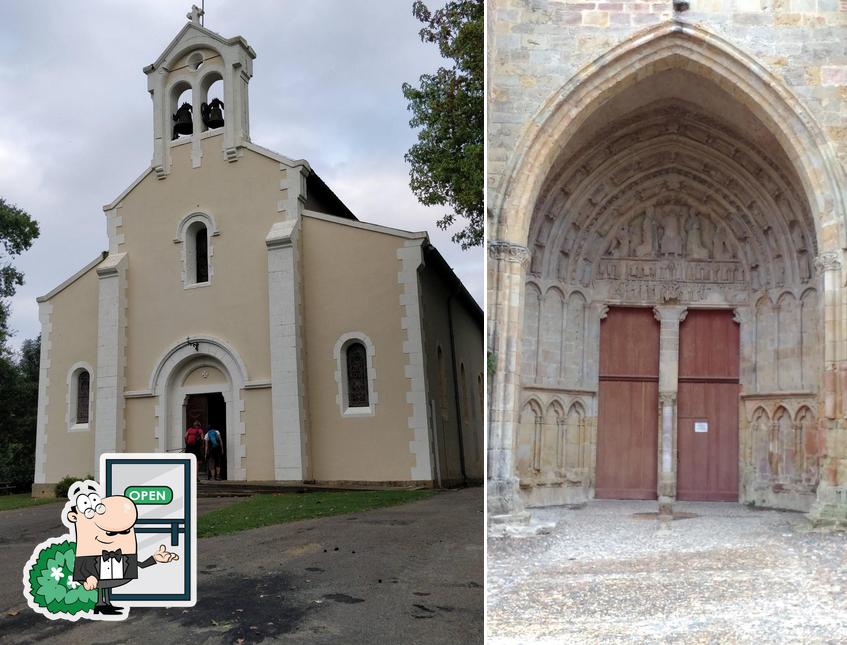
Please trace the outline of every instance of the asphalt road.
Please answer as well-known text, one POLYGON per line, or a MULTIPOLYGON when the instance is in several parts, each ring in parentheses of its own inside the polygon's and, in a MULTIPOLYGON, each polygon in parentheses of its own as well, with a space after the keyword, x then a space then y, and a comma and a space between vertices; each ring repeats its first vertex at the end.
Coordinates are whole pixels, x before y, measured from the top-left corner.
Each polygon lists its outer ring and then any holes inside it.
MULTIPOLYGON (((64 532, 58 517, 58 504, 0 513, 0 643, 27 643, 50 639, 64 643, 149 642, 154 633, 156 643, 250 643, 269 642, 323 644, 351 643, 470 644, 483 642, 483 496, 481 488, 444 492, 424 501, 362 513, 278 525, 198 541, 198 604, 192 609, 132 609, 128 620, 118 623, 49 621, 28 609, 21 594, 21 570, 33 547, 44 538, 64 532)), ((204 500, 206 507, 237 500, 204 500)))

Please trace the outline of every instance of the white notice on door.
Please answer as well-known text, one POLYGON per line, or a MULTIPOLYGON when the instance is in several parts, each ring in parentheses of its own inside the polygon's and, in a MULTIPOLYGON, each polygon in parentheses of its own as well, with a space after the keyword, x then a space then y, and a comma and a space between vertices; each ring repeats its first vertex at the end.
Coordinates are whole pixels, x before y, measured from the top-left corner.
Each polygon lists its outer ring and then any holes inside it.
POLYGON ((708 421, 696 421, 694 424, 694 429, 695 433, 704 433, 708 432, 708 421))

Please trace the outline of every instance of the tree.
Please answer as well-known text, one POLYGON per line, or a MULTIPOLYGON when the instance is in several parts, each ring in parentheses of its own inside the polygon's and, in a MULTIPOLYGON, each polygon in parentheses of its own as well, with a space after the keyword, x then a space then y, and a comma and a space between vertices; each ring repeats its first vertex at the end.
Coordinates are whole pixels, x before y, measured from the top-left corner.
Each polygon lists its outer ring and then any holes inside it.
POLYGON ((447 2, 444 7, 433 12, 428 9, 422 0, 417 0, 413 5, 413 15, 425 25, 419 32, 422 41, 437 44, 442 57, 453 60, 452 66, 439 68, 435 73, 421 75, 419 88, 404 83, 403 93, 413 114, 410 125, 419 129, 417 143, 410 148, 404 158, 410 163, 410 187, 422 204, 448 206, 453 210, 436 222, 440 229, 446 230, 459 218, 466 219, 465 226, 451 238, 464 249, 479 245, 483 242, 484 140, 484 5, 483 0, 456 0, 447 2))
POLYGON ((14 267, 11 260, 27 250, 38 236, 38 223, 24 211, 0 197, 0 244, 6 252, 4 258, 0 252, 0 299, 2 303, 0 307, 0 346, 5 348, 6 342, 9 338, 9 303, 5 300, 15 295, 15 289, 24 283, 24 275, 14 267))
POLYGON ((36 339, 24 341, 19 358, 15 361, 7 350, 0 359, 0 481, 12 483, 16 488, 23 489, 33 482, 35 449, 40 349, 41 338, 36 339))
POLYGON ((12 265, 12 260, 30 247, 39 234, 38 224, 24 211, 0 198, 0 292, 0 481, 9 482, 20 487, 30 484, 33 478, 36 427, 40 339, 24 341, 20 356, 17 360, 7 344, 10 334, 8 323, 10 307, 8 300, 15 294, 17 286, 23 285, 23 274, 12 265))

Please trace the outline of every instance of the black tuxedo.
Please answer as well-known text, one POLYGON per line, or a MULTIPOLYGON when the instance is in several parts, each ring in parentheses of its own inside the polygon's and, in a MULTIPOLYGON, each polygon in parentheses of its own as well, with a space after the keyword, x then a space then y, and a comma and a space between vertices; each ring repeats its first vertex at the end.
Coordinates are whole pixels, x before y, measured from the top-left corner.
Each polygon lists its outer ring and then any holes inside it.
POLYGON ((125 584, 138 577, 138 568, 145 568, 157 564, 152 555, 142 562, 138 562, 137 554, 122 554, 123 564, 123 576, 117 579, 101 580, 100 568, 101 556, 76 556, 73 574, 73 579, 79 582, 83 582, 90 576, 94 576, 98 581, 97 588, 105 588, 119 586, 125 584))

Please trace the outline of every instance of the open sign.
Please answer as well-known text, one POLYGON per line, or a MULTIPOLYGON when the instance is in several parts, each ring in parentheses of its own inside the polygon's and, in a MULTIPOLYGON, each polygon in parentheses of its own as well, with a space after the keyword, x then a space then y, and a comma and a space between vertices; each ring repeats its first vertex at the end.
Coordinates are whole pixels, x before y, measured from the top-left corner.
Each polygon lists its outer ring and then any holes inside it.
POLYGON ((124 495, 133 501, 136 505, 165 505, 170 503, 173 499, 173 492, 171 488, 167 486, 130 486, 125 489, 124 495))

